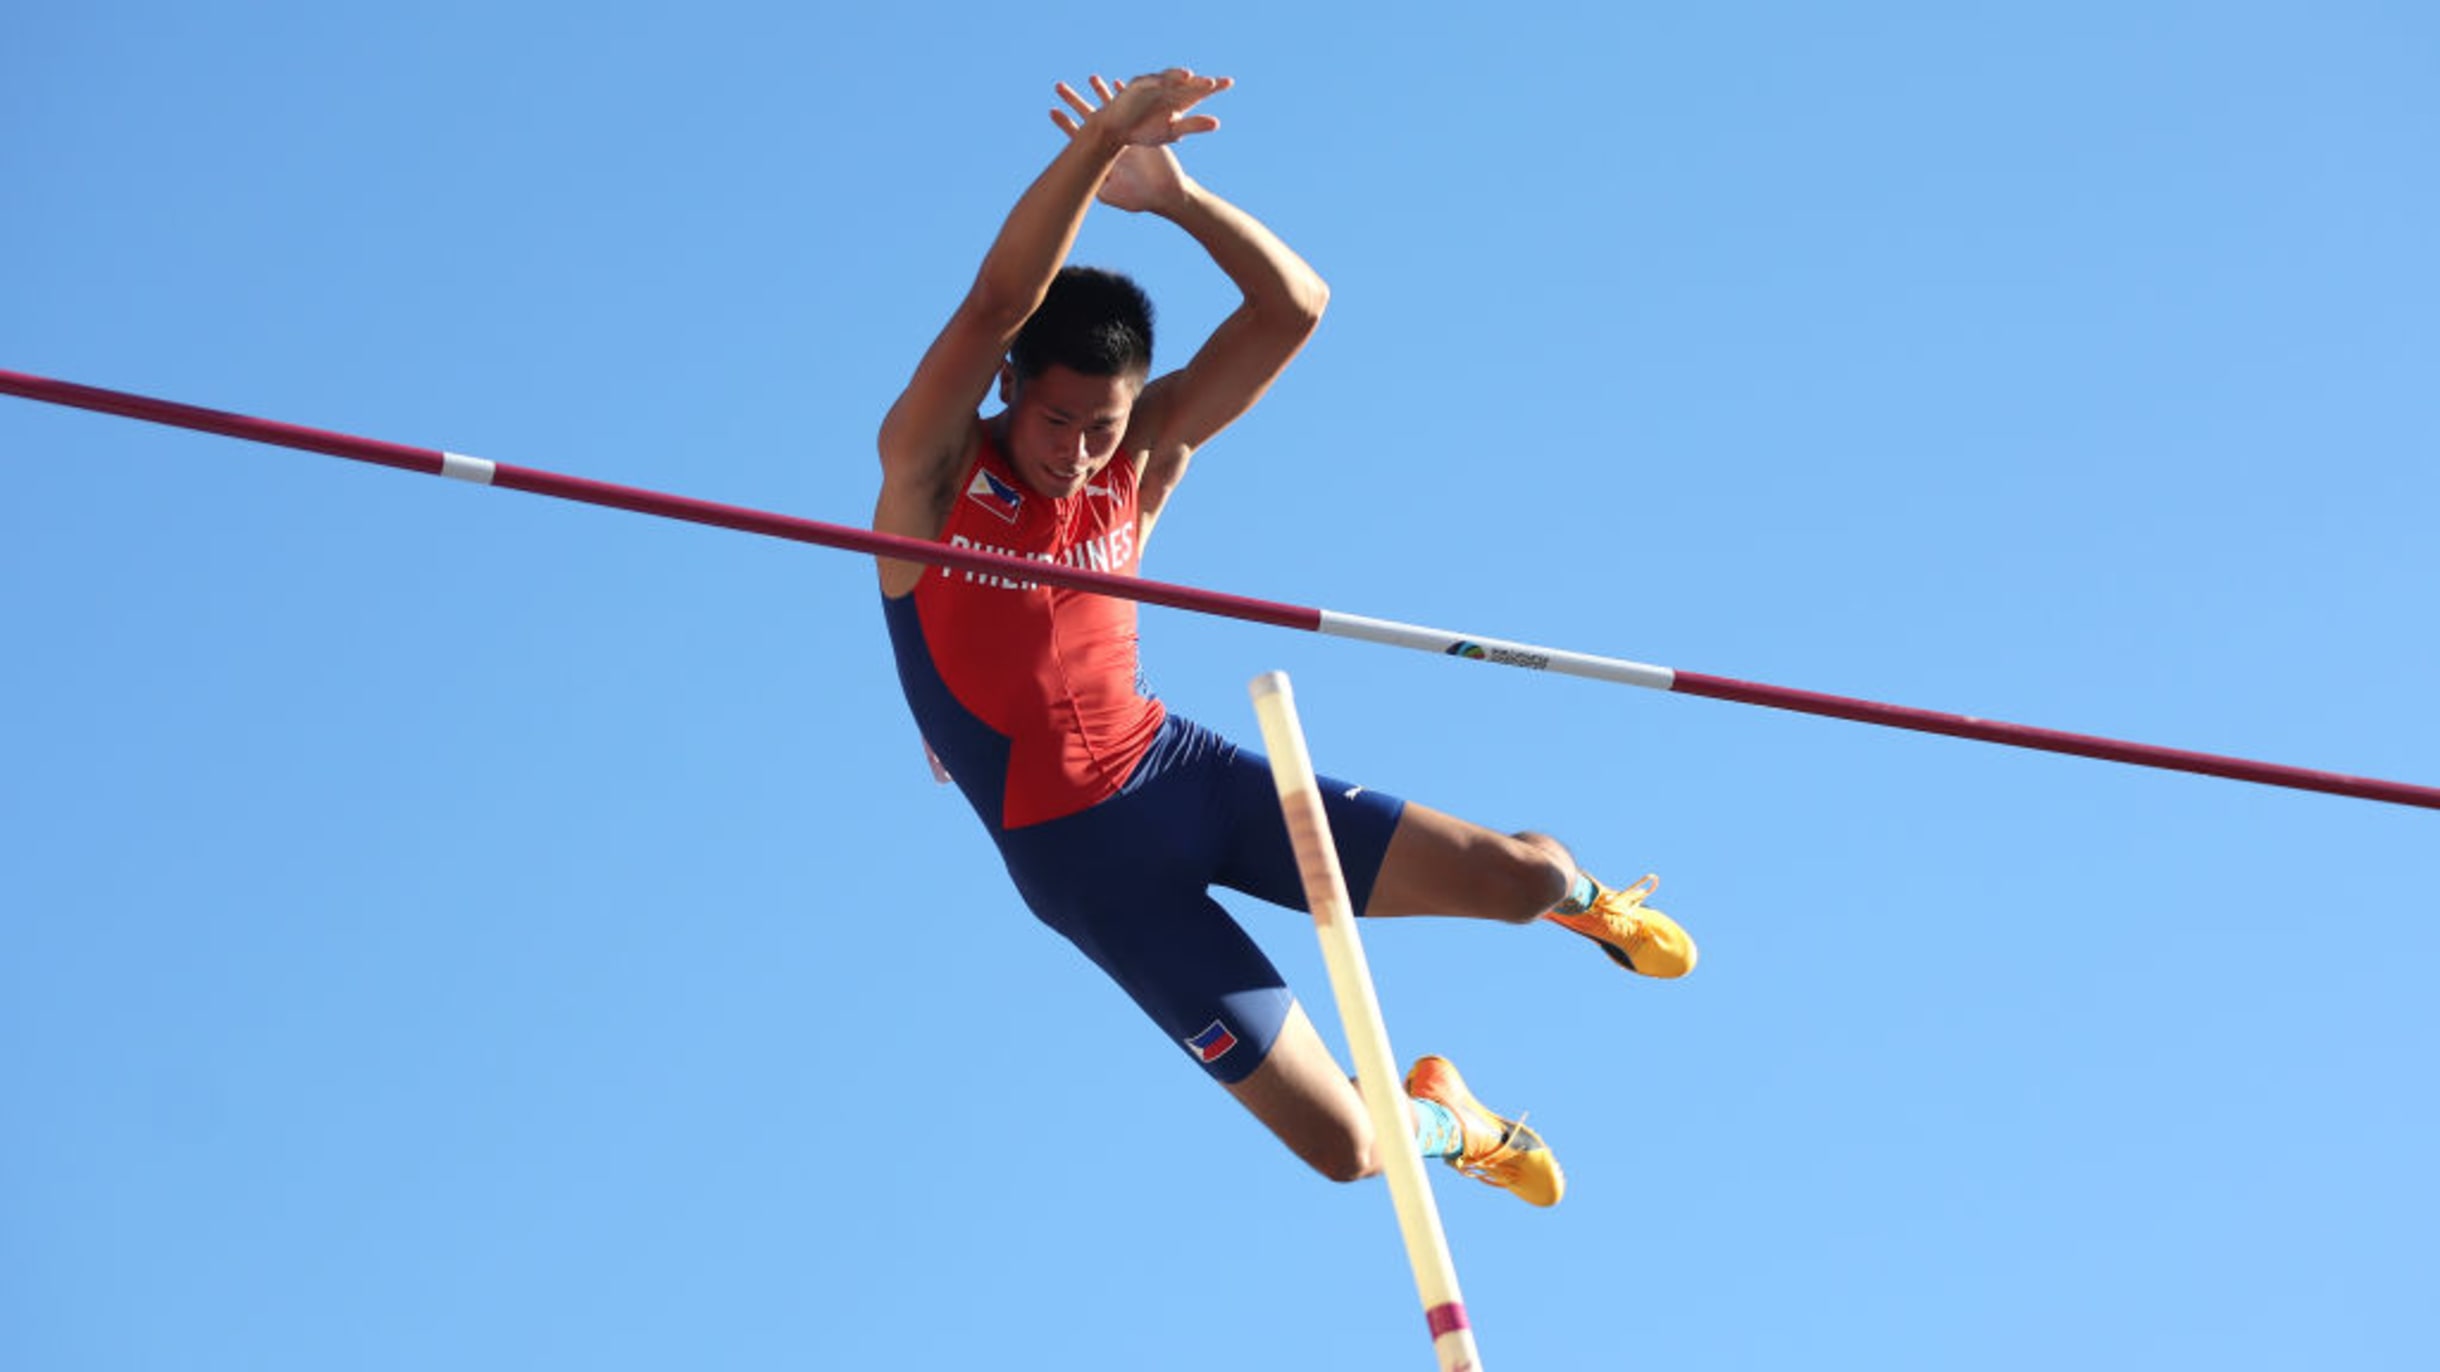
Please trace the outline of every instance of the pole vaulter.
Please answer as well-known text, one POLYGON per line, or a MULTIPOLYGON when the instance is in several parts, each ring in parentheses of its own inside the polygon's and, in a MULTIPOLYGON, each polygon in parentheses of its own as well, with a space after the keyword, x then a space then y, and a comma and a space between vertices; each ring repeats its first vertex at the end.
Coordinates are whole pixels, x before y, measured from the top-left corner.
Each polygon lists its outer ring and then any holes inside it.
POLYGON ((948 545, 488 461, 480 458, 310 428, 1 369, 0 394, 493 486, 845 550, 1073 589, 1212 615, 1695 696, 2146 767, 2440 810, 2440 788, 2175 749, 1744 681, 1548 647, 1234 595, 1083 568, 1021 560, 948 545))

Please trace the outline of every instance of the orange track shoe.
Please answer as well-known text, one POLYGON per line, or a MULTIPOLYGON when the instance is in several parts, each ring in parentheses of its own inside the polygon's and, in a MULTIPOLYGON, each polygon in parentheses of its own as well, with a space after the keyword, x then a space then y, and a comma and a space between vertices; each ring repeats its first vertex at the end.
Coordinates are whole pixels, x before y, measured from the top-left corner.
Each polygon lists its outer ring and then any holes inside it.
POLYGON ((1447 1162, 1464 1174, 1509 1191, 1534 1206, 1555 1206, 1565 1191, 1565 1177, 1558 1163, 1537 1132, 1526 1125, 1522 1115, 1512 1120, 1491 1113, 1470 1093, 1454 1065, 1438 1055, 1419 1058, 1406 1077, 1405 1089, 1411 1097, 1433 1101, 1450 1110, 1458 1118, 1464 1140, 1460 1152, 1447 1162))
POLYGON ((1598 894, 1590 907, 1576 912, 1556 908, 1543 917, 1596 941, 1614 962, 1640 975, 1666 979, 1682 977, 1695 967, 1699 954, 1691 938, 1673 919, 1643 903, 1658 886, 1658 876, 1648 875, 1630 887, 1612 890, 1595 881, 1598 894))

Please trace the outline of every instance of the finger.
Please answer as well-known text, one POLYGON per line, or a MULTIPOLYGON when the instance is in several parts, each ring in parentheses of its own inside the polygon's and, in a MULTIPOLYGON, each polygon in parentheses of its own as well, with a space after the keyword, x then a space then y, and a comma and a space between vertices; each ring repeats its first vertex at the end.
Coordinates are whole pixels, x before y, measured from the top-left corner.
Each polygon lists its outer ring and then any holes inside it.
POLYGON ((1089 116, 1093 111, 1093 106, 1088 102, 1072 87, 1063 82, 1055 87, 1056 92, 1078 115, 1089 116))
POLYGON ((1172 122, 1171 131, 1173 138, 1214 131, 1220 127, 1219 118, 1208 115, 1194 115, 1183 117, 1172 122))
POLYGON ((1049 112, 1052 122, 1064 132, 1071 136, 1075 135, 1080 127, 1074 118, 1065 111, 1061 110, 1053 110, 1049 112))
POLYGON ((1090 83, 1095 92, 1105 103, 1114 97, 1117 91, 1125 86, 1124 82, 1113 84, 1104 80, 1098 73, 1090 77, 1090 83))
POLYGON ((1233 78, 1197 76, 1182 69, 1175 69, 1163 75, 1165 101, 1178 110, 1190 108, 1207 98, 1228 89, 1234 84, 1233 78))

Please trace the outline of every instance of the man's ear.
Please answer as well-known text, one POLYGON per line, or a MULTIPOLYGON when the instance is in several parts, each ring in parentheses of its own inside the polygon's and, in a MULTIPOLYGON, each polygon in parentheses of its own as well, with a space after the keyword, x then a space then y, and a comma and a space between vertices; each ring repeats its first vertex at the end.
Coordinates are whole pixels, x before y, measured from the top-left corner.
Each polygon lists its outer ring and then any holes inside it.
POLYGON ((998 383, 998 395, 1002 405, 1014 406, 1019 387, 1011 364, 1003 362, 999 368, 998 383))

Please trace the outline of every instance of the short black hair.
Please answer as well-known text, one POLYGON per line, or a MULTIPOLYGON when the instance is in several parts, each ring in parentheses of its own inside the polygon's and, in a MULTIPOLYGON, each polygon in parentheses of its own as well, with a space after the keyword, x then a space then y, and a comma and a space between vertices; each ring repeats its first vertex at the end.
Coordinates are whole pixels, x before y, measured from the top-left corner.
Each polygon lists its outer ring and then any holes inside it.
POLYGON ((1153 307, 1146 293, 1128 276, 1105 269, 1070 265, 1058 271, 1041 302, 1014 339, 1008 357, 1019 385, 1055 364, 1089 377, 1150 373, 1153 342, 1153 307))

